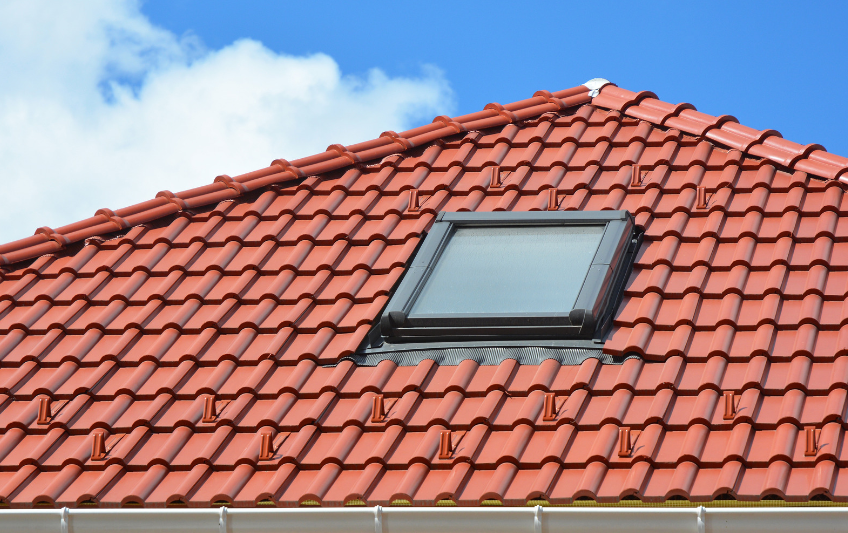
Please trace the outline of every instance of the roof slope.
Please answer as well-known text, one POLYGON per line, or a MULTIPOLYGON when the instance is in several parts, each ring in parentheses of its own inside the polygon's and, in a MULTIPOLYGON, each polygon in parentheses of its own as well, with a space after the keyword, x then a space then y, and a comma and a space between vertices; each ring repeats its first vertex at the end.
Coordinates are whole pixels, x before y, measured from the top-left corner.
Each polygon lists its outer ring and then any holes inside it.
POLYGON ((256 505, 433 504, 442 499, 473 506, 490 499, 517 506, 537 497, 564 504, 585 497, 607 502, 635 496, 643 500, 777 497, 805 501, 817 495, 848 502, 842 442, 848 383, 848 311, 842 309, 848 287, 848 208, 841 183, 848 160, 719 119, 607 84, 593 100, 584 86, 453 119, 439 118, 429 126, 269 168, 84 221, 0 248, 7 264, 0 288, 0 497, 10 505, 256 505), (357 366, 349 359, 380 312, 422 235, 439 211, 628 209, 647 232, 605 352, 642 355, 615 366, 592 359, 571 367, 549 359, 538 365, 476 363, 357 366), (558 417, 552 421, 541 420, 545 392, 555 392, 558 417), (386 397, 386 421, 371 422, 372 400, 378 392, 386 397), (452 455, 438 458, 441 432, 451 431, 452 455), (632 451, 619 455, 621 428, 630 429, 632 451), (733 391, 732 417, 725 419, 724 393, 733 391))

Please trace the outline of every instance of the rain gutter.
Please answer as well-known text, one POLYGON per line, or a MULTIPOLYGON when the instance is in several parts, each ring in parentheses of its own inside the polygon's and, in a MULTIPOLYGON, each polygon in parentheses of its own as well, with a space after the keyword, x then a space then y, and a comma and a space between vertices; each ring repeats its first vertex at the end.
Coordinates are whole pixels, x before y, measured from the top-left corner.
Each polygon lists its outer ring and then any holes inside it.
POLYGON ((848 531, 848 508, 837 507, 813 508, 703 508, 544 508, 540 506, 519 508, 377 508, 303 509, 208 508, 196 509, 90 509, 0 510, 0 533, 146 533, 152 531, 159 533, 432 533, 594 533, 623 532, 630 533, 667 532, 716 533, 720 532, 817 533, 848 531))

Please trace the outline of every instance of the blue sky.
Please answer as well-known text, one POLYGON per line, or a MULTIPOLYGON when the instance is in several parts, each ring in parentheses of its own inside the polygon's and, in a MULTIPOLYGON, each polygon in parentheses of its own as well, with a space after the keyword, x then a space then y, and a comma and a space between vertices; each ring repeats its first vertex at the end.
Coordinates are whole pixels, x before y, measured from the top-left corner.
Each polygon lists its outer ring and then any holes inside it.
POLYGON ((569 3, 495 2, 225 2, 218 0, 87 0, 83 2, 54 2, 50 0, 6 0, 0 3, 0 72, 15 73, 0 80, 0 158, 6 201, 0 213, 0 243, 25 237, 41 226, 58 227, 92 216, 99 208, 117 209, 148 200, 164 189, 176 192, 210 183, 219 174, 237 175, 263 167, 280 157, 292 160, 324 150, 329 144, 350 144, 430 122, 435 115, 473 113, 491 102, 506 103, 530 97, 537 89, 560 90, 600 76, 631 90, 651 90, 667 102, 688 102, 710 115, 732 114, 749 127, 776 129, 793 142, 822 144, 831 152, 848 156, 848 140, 841 130, 848 121, 845 24, 846 3, 718 2, 573 2, 569 3))
POLYGON ((142 9, 154 22, 179 34, 194 32, 210 47, 222 47, 243 36, 257 39, 275 51, 298 55, 322 51, 335 59, 344 73, 359 73, 376 66, 393 75, 414 75, 423 63, 439 67, 454 90, 458 114, 479 110, 491 100, 503 103, 526 98, 539 89, 558 90, 576 85, 594 77, 604 77, 627 89, 654 91, 663 101, 692 103, 700 110, 714 115, 731 114, 750 127, 775 129, 796 143, 820 143, 832 152, 848 156, 848 139, 843 130, 848 121, 848 68, 848 42, 844 31, 848 2, 571 2, 567 3, 507 2, 315 2, 148 0, 142 9))

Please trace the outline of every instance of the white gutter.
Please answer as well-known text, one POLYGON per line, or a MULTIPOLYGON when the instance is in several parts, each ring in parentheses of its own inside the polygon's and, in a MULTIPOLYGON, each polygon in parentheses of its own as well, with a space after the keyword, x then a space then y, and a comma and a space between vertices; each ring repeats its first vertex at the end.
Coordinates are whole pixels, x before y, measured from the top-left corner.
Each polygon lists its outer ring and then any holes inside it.
POLYGON ((712 533, 725 532, 810 533, 848 531, 848 507, 748 508, 544 508, 540 507, 512 508, 378 508, 300 509, 209 508, 197 509, 77 509, 39 510, 0 510, 0 533, 147 533, 153 531, 160 533, 194 532, 201 533, 545 533, 669 532, 712 533))

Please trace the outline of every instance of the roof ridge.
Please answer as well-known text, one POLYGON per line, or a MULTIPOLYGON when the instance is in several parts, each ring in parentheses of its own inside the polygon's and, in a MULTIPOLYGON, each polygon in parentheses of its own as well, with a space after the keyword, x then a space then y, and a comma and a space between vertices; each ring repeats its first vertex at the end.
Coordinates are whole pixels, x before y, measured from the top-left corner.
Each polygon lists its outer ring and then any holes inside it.
POLYGON ((793 171, 800 171, 830 180, 838 180, 843 183, 848 183, 848 158, 829 153, 819 144, 802 145, 785 139, 777 130, 757 130, 743 125, 732 115, 714 116, 697 111, 694 105, 687 103, 671 104, 660 100, 654 93, 647 91, 635 92, 623 89, 608 82, 598 89, 598 95, 591 101, 594 106, 618 111, 625 115, 658 125, 679 130, 740 151, 745 154, 774 162, 793 171))
POLYGON ((344 147, 338 144, 330 145, 326 151, 289 162, 284 159, 275 159, 268 167, 233 177, 222 175, 215 178, 213 183, 176 193, 165 190, 157 193, 154 199, 116 210, 100 209, 92 217, 55 229, 48 227, 38 228, 33 236, 17 240, 0 246, 0 267, 59 251, 72 244, 102 234, 118 231, 183 211, 235 198, 270 185, 283 183, 348 167, 399 153, 457 133, 506 125, 544 114, 591 102, 590 90, 597 90, 594 79, 586 84, 555 92, 537 91, 531 98, 504 105, 493 103, 487 104, 481 111, 456 117, 437 116, 431 123, 402 132, 385 131, 378 138, 344 147))
POLYGON ((582 85, 555 92, 538 91, 530 98, 503 105, 496 103, 487 104, 481 111, 456 117, 437 116, 431 123, 402 132, 386 131, 375 139, 347 146, 331 144, 326 151, 292 161, 277 158, 268 167, 233 177, 222 175, 215 178, 213 183, 177 193, 162 190, 153 199, 118 210, 100 209, 91 217, 56 229, 41 227, 31 236, 0 246, 0 267, 62 250, 70 245, 98 235, 118 231, 183 211, 235 198, 270 185, 284 183, 388 157, 457 133, 500 126, 522 121, 550 112, 588 103, 657 125, 676 129, 778 164, 789 169, 848 184, 848 158, 829 153, 819 144, 802 145, 786 140, 775 130, 757 130, 742 125, 731 115, 713 116, 698 111, 689 103, 672 104, 662 101, 651 91, 633 92, 619 87, 604 78, 595 78, 582 85))

